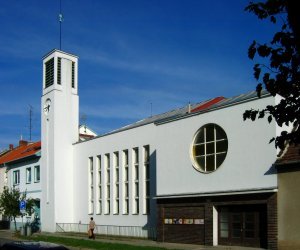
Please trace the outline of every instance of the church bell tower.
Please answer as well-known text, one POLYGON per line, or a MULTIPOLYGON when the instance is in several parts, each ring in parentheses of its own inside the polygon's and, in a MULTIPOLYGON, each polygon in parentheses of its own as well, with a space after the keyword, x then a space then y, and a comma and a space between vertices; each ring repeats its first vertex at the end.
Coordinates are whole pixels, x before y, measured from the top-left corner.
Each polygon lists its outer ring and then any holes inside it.
POLYGON ((43 86, 41 102, 41 129, 42 151, 41 181, 42 189, 41 212, 41 220, 42 231, 52 232, 56 231, 56 223, 73 223, 73 203, 74 199, 73 186, 74 182, 73 173, 73 144, 77 142, 79 138, 78 128, 79 108, 78 85, 78 57, 74 55, 55 49, 43 57, 43 86))

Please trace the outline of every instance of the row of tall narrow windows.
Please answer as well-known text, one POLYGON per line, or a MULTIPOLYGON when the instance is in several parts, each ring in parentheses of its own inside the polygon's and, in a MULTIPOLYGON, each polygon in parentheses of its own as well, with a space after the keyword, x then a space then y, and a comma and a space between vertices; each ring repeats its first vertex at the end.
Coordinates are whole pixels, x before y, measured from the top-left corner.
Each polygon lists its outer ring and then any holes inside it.
POLYGON ((137 214, 142 213, 147 215, 150 211, 150 147, 148 145, 142 147, 142 152, 140 152, 140 148, 136 147, 131 150, 116 151, 111 154, 98 155, 97 157, 89 157, 88 169, 89 173, 89 214, 121 214, 137 214))
MULTIPOLYGON (((54 66, 54 57, 53 57, 45 63, 45 88, 49 88, 48 87, 53 85, 54 83, 54 71, 55 73, 54 66)), ((62 84, 61 79, 61 72, 62 74, 61 68, 61 64, 62 58, 58 57, 57 60, 57 84, 60 85, 62 84)), ((71 79, 71 84, 72 88, 75 88, 75 62, 72 62, 71 79)))

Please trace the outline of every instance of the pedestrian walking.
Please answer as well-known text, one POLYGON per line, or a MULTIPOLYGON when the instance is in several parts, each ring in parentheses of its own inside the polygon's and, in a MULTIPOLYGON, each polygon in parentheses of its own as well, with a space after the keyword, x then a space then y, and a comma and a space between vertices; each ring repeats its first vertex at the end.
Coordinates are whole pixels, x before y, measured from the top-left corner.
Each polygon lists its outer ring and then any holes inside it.
POLYGON ((90 220, 89 226, 88 235, 90 239, 94 239, 95 240, 94 230, 96 225, 93 219, 93 217, 91 217, 90 220))

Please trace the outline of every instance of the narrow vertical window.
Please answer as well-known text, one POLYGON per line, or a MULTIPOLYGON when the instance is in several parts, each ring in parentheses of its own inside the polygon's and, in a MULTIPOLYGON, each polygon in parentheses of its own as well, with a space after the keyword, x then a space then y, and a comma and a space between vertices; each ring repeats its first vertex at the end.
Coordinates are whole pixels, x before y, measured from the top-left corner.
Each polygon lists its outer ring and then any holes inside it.
POLYGON ((13 171, 13 185, 19 185, 20 183, 20 170, 15 170, 17 171, 13 171))
POLYGON ((45 88, 46 88, 54 84, 54 58, 52 58, 46 62, 45 65, 45 88))
POLYGON ((40 182, 40 166, 35 166, 34 169, 34 182, 40 182))
POLYGON ((94 191, 93 178, 94 180, 93 171, 93 157, 89 157, 89 177, 88 181, 89 189, 89 214, 93 214, 94 210, 94 191))
POLYGON ((57 59, 57 84, 61 85, 61 59, 59 56, 57 59))
POLYGON ((72 62, 72 88, 75 88, 75 62, 72 62))
POLYGON ((149 145, 145 145, 143 149, 144 149, 144 159, 143 163, 144 167, 144 214, 149 214, 150 210, 150 150, 149 145))
POLYGON ((102 214, 102 171, 101 160, 101 156, 97 156, 98 175, 97 177, 98 187, 97 195, 98 199, 97 210, 97 214, 102 214))
POLYGON ((27 168, 26 171, 26 183, 29 184, 31 183, 31 168, 27 168))
POLYGON ((110 156, 111 155, 107 154, 105 156, 105 162, 106 174, 105 178, 106 182, 106 199, 105 214, 110 214, 110 156))
POLYGON ((228 238, 229 236, 229 212, 228 208, 224 208, 226 207, 222 208, 221 209, 219 215, 219 228, 220 228, 219 234, 221 238, 228 238))
POLYGON ((114 192, 114 214, 119 214, 119 152, 114 152, 114 187, 115 185, 114 192))
POLYGON ((129 212, 129 161, 128 150, 124 150, 123 153, 123 205, 124 203, 123 210, 123 214, 128 214, 129 212))
POLYGON ((133 205, 133 212, 134 214, 138 214, 139 212, 139 152, 138 148, 134 148, 133 151, 133 198, 134 196, 133 205))

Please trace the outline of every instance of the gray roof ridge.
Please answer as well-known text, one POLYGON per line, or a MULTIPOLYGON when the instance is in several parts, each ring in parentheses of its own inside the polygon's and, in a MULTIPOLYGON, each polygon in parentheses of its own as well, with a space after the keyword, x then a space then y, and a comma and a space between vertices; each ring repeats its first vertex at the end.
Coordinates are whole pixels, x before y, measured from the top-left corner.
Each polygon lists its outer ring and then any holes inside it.
MULTIPOLYGON (((222 100, 217 103, 212 105, 205 109, 197 112, 188 113, 188 105, 184 106, 152 116, 150 116, 132 123, 116 129, 90 139, 91 140, 101 137, 120 132, 134 128, 150 124, 152 123, 156 125, 171 122, 178 119, 183 119, 190 116, 198 115, 202 113, 212 111, 217 109, 224 108, 241 103, 255 99, 258 99, 258 97, 255 90, 242 94, 236 95, 232 97, 226 98, 222 100)), ((190 104, 194 107, 192 109, 213 99, 217 97, 215 97, 194 104, 190 104)), ((261 98, 271 95, 264 89, 261 94, 261 98)), ((82 141, 77 143, 82 143, 90 140, 82 141)))

